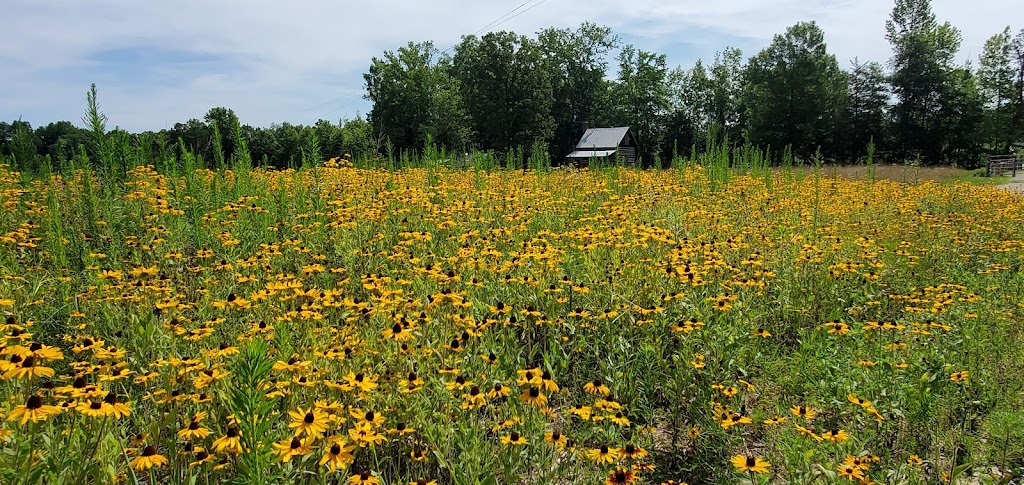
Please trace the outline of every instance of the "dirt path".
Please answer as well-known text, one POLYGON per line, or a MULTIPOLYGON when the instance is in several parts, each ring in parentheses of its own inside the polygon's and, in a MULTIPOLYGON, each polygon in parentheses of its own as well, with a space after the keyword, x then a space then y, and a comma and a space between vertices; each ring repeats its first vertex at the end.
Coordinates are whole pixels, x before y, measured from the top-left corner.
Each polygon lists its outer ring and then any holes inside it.
POLYGON ((1024 173, 1018 173, 1018 175, 1010 180, 1009 183, 1000 185, 997 187, 1018 192, 1019 193, 1024 193, 1024 173))

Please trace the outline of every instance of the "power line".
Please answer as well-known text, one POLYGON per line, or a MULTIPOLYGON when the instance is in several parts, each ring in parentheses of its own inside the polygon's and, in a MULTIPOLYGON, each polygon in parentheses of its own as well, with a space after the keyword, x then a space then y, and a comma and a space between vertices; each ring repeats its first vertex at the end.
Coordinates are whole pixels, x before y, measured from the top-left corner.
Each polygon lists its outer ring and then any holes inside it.
POLYGON ((546 2, 548 0, 541 0, 541 1, 524 10, 513 16, 495 25, 494 27, 498 26, 514 19, 526 13, 540 5, 546 2))
MULTIPOLYGON (((542 0, 528 9, 513 16, 508 17, 525 6, 537 0, 527 0, 515 8, 473 33, 474 36, 479 34, 490 28, 495 27, 510 20, 535 7, 547 0, 542 0)), ((440 52, 443 54, 459 44, 455 44, 440 52)))

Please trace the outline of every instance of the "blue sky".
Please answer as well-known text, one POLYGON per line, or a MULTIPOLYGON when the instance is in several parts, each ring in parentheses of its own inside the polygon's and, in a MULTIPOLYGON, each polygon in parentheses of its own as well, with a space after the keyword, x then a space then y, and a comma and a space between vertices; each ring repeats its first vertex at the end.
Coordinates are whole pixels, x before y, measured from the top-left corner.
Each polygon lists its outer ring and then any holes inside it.
MULTIPOLYGON (((371 106, 363 98, 362 77, 372 57, 412 41, 432 40, 441 50, 457 43, 461 35, 475 33, 526 0, 434 0, 408 1, 298 0, 291 2, 248 0, 151 2, 134 0, 5 0, 2 24, 6 41, 0 44, 0 120, 24 119, 36 125, 67 119, 79 125, 89 83, 98 83, 100 105, 112 124, 131 130, 157 130, 191 118, 200 118, 210 107, 225 106, 234 109, 244 123, 261 126, 276 122, 311 123, 321 118, 333 121, 367 112, 371 106)), ((631 0, 531 0, 515 17, 488 30, 512 30, 529 35, 545 27, 575 27, 585 20, 608 26, 637 48, 667 53, 670 66, 690 67, 699 57, 707 60, 726 46, 740 47, 748 57, 768 44, 772 36, 798 21, 815 20, 823 27, 829 48, 846 68, 852 59, 886 61, 891 50, 884 38, 884 24, 893 3, 889 0, 631 0)), ((959 58, 976 62, 985 40, 1016 20, 1015 31, 1024 26, 1024 2, 1008 0, 932 0, 939 21, 949 21, 962 30, 964 43, 959 58)))

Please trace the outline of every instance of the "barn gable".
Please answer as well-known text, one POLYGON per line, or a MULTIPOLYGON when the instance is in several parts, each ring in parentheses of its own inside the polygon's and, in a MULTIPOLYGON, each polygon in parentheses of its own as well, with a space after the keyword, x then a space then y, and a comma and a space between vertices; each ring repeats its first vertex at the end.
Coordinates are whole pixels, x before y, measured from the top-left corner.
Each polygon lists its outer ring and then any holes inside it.
POLYGON ((618 151, 618 158, 625 164, 636 164, 637 150, 637 144, 629 127, 613 127, 611 128, 593 128, 587 129, 576 146, 575 150, 566 157, 570 162, 578 162, 595 158, 604 158, 612 156, 618 151))

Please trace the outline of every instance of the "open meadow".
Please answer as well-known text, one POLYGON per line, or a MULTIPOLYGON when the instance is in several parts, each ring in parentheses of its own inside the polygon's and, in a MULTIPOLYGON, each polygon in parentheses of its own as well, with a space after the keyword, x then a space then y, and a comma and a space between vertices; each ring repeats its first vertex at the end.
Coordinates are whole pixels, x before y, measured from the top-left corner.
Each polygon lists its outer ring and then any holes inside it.
POLYGON ((0 414, 0 474, 4 483, 362 483, 366 484, 821 483, 1004 483, 1024 472, 1024 197, 974 183, 831 179, 827 170, 763 170, 741 175, 693 165, 670 169, 454 170, 432 166, 397 170, 360 168, 334 158, 323 166, 291 170, 188 170, 162 174, 146 166, 133 169, 119 182, 86 170, 30 179, 0 166, 0 414))

